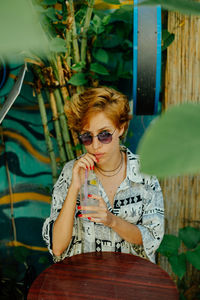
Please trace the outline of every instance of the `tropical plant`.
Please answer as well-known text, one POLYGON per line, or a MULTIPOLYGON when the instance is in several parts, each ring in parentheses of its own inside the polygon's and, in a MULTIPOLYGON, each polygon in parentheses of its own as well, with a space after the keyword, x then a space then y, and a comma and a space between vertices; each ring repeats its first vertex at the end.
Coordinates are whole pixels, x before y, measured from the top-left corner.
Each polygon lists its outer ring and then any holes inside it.
POLYGON ((94 0, 90 0, 85 3, 69 1, 43 0, 45 1, 37 1, 37 5, 35 6, 40 13, 43 27, 49 35, 49 53, 45 58, 31 55, 25 61, 30 62, 35 78, 35 89, 38 101, 48 150, 51 161, 53 180, 55 182, 57 178, 57 164, 49 129, 45 104, 49 103, 51 108, 59 154, 61 167, 68 160, 72 159, 84 151, 79 144, 76 134, 68 129, 66 117, 64 113, 64 107, 70 100, 71 95, 77 92, 81 92, 86 86, 110 85, 118 88, 122 88, 122 83, 130 82, 132 77, 132 6, 122 6, 117 10, 102 11, 94 9, 94 0))
POLYGON ((200 270, 200 229, 188 226, 183 228, 179 229, 178 237, 174 235, 169 234, 164 236, 160 246, 157 251, 168 259, 174 273, 178 277, 177 284, 181 295, 181 299, 187 299, 186 296, 192 288, 195 289, 196 293, 193 299, 200 299, 200 284, 194 283, 192 287, 187 285, 185 276, 186 274, 188 263, 198 270, 200 270))
POLYGON ((21 246, 15 247, 8 248, 6 254, 2 246, 0 249, 0 255, 1 253, 0 262, 1 267, 0 272, 0 299, 7 299, 26 300, 28 291, 33 281, 36 277, 43 269, 48 267, 51 263, 49 257, 47 253, 43 254, 37 251, 33 251, 21 246), (34 267, 37 263, 37 272, 35 267, 34 267))

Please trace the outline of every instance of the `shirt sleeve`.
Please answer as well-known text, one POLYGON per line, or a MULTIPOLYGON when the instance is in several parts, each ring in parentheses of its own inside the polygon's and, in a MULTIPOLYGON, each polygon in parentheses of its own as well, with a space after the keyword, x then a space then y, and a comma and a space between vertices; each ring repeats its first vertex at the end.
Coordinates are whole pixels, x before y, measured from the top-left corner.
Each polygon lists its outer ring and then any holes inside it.
POLYGON ((150 182, 146 186, 146 196, 143 202, 143 212, 142 217, 140 221, 137 226, 140 230, 142 235, 143 245, 144 250, 146 255, 150 261, 155 262, 155 253, 159 246, 162 240, 164 233, 164 208, 163 197, 161 189, 158 180, 154 177, 152 177, 150 182))
MULTIPOLYGON (((67 256, 67 252, 71 245, 71 242, 70 244, 63 254, 59 256, 55 256, 52 251, 52 239, 53 227, 55 220, 56 220, 63 205, 63 203, 67 195, 68 189, 71 182, 72 170, 74 161, 69 161, 64 167, 56 183, 53 188, 52 199, 50 216, 46 219, 43 225, 42 232, 42 236, 47 245, 48 249, 50 253, 53 257, 54 263, 63 259, 67 256)), ((76 225, 77 224, 74 224, 73 233, 74 233, 76 225)))

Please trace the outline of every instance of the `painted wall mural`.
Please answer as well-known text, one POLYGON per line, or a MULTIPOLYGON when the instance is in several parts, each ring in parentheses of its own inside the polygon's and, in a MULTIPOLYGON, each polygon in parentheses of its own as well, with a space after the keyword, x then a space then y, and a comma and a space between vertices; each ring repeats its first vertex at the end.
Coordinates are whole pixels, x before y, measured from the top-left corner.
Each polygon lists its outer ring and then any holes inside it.
MULTIPOLYGON (((36 269, 36 274, 51 261, 41 235, 41 229, 45 218, 49 215, 51 198, 52 180, 50 161, 47 152, 39 110, 31 83, 32 73, 28 70, 26 74, 23 86, 20 94, 0 126, 0 266, 7 262, 7 266, 12 264, 12 270, 14 264, 20 280, 26 270, 22 270, 18 273, 20 265, 15 263, 15 260, 20 260, 20 250, 24 260, 30 260, 25 269, 33 263, 33 258, 37 260, 36 269), (16 257, 16 251, 18 252, 16 257)), ((13 85, 21 65, 16 63, 11 65, 4 63, 2 57, 0 71, 0 105, 2 106, 13 85)), ((49 125, 53 138, 54 134, 50 113, 49 116, 49 125)), ((7 271, 0 268, 0 277, 3 273, 7 271)))

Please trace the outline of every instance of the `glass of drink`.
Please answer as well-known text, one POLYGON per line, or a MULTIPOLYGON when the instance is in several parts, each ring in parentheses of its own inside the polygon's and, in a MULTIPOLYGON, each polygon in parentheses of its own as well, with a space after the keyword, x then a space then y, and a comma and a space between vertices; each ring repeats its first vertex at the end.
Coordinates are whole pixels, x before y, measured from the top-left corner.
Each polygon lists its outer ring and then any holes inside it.
MULTIPOLYGON (((90 171, 86 169, 85 174, 85 181, 80 190, 80 205, 83 206, 97 206, 99 205, 99 201, 96 199, 91 198, 93 197, 88 197, 88 193, 90 195, 95 194, 93 195, 98 195, 99 193, 99 186, 98 179, 95 174, 93 170, 90 170, 90 171)), ((90 211, 82 210, 82 213, 90 213, 93 211, 90 211)))

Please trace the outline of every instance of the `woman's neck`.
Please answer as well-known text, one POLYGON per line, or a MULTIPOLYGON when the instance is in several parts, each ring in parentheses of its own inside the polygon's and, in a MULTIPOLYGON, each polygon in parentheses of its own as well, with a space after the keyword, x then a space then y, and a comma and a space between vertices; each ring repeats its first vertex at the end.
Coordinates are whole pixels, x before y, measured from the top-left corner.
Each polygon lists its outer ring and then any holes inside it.
POLYGON ((105 162, 100 163, 102 162, 97 163, 96 167, 101 170, 105 172, 113 172, 117 170, 121 165, 123 161, 123 155, 119 147, 119 150, 114 153, 110 159, 105 162))

